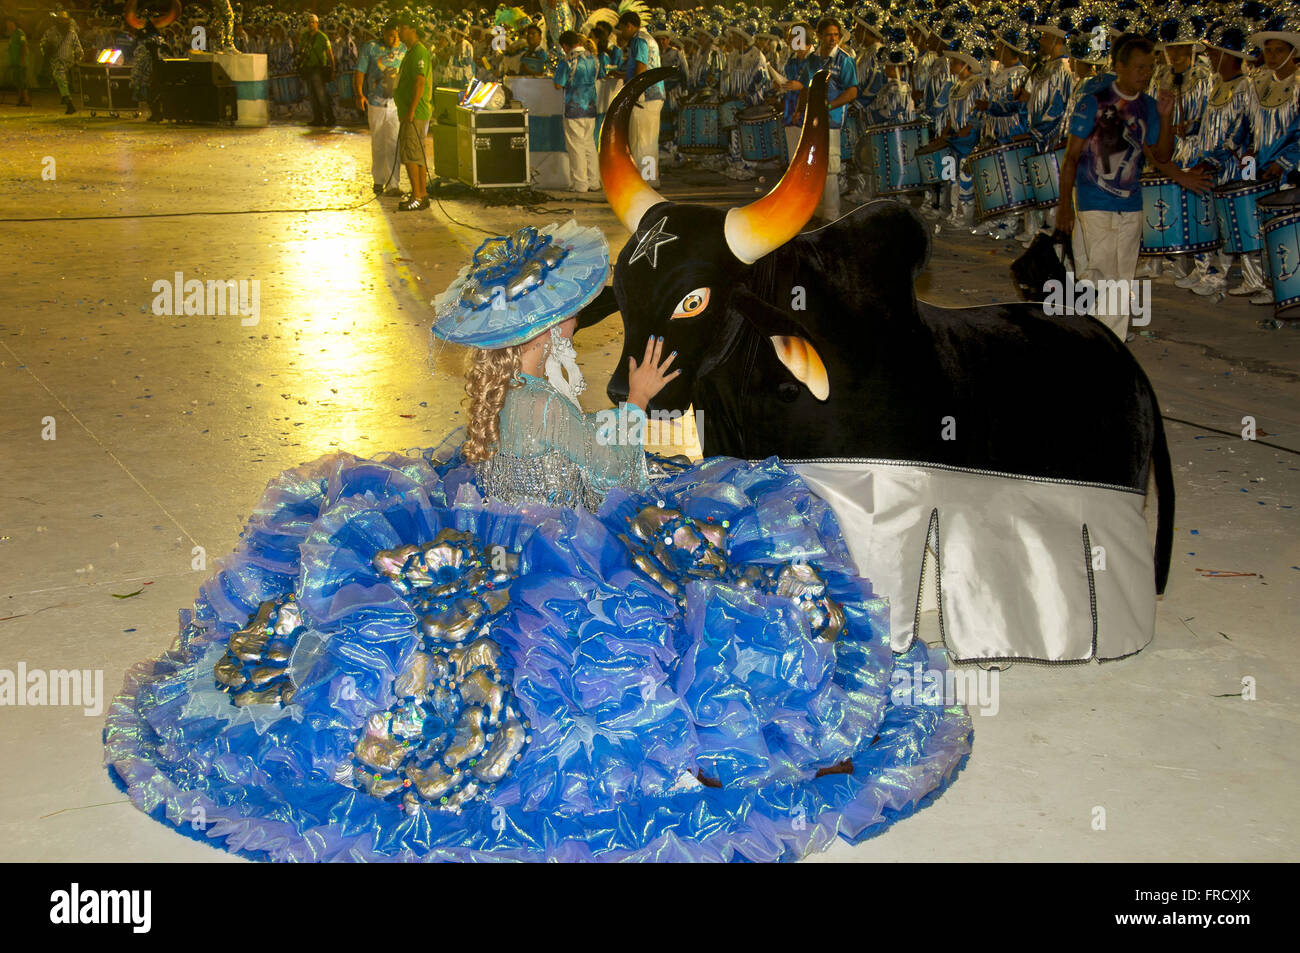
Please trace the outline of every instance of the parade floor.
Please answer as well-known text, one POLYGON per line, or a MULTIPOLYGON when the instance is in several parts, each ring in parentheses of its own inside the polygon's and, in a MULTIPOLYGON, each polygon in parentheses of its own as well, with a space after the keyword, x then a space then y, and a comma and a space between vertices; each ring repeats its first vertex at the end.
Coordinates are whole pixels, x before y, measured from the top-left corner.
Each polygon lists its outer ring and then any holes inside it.
MULTIPOLYGON (((461 355, 429 350, 430 299, 446 286, 486 234, 574 217, 605 230, 615 254, 627 237, 599 194, 555 197, 532 207, 489 205, 458 189, 425 213, 393 214, 394 199, 371 200, 368 135, 358 126, 320 132, 299 126, 214 130, 62 114, 39 105, 34 111, 0 104, 0 666, 100 671, 110 699, 129 664, 166 650, 200 583, 231 548, 267 481, 283 469, 336 449, 361 455, 435 444, 461 419, 461 355), (255 314, 168 315, 155 284, 192 278, 258 282, 255 314)), ((1058 667, 1018 664, 999 674, 997 714, 975 717, 974 753, 956 782, 934 805, 856 848, 839 841, 818 860, 1289 860, 1298 834, 1300 667, 1295 654, 1300 597, 1300 330, 1257 327, 1272 311, 1235 298, 1203 299, 1156 281, 1151 323, 1130 346, 1153 379, 1166 416, 1198 425, 1167 423, 1179 497, 1172 575, 1150 647, 1124 662, 1058 667), (1258 442, 1239 438, 1245 416, 1255 417, 1258 442)), ((0 860, 233 860, 144 817, 110 782, 101 762, 102 716, 70 707, 3 707, 0 715, 0 860)), ((957 307, 1015 298, 1007 269, 1021 247, 943 228, 917 290, 930 302, 957 307)), ((597 410, 621 343, 621 324, 613 318, 575 338, 590 386, 583 403, 597 410)), ((738 204, 767 186, 668 171, 664 193, 738 204)))

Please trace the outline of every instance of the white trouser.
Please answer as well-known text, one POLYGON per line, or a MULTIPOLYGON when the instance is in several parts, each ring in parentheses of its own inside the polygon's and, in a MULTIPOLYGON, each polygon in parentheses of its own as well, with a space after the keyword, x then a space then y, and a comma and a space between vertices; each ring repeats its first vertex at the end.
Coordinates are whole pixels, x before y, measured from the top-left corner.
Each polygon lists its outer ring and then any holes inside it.
POLYGON ((836 221, 840 216, 840 174, 842 162, 841 151, 841 129, 829 129, 828 164, 826 179, 822 199, 815 213, 828 222, 836 221))
POLYGON ((368 102, 367 116, 371 137, 372 167, 372 176, 373 182, 386 188, 397 187, 400 181, 400 166, 396 163, 399 124, 398 112, 394 102, 390 99, 387 104, 381 106, 368 102))
POLYGON ((647 100, 643 98, 633 110, 630 125, 630 141, 629 146, 637 169, 648 184, 653 187, 659 187, 659 169, 658 171, 660 122, 663 100, 647 100))
POLYGON ((783 127, 787 148, 787 154, 792 160, 796 152, 798 143, 802 131, 802 126, 791 125, 783 127))
POLYGON ((566 149, 570 172, 570 186, 573 191, 582 192, 600 187, 598 160, 594 139, 595 127, 595 118, 566 118, 563 122, 566 149))
POLYGON ((1242 286, 1247 287, 1254 291, 1261 291, 1269 287, 1269 279, 1264 272, 1262 262, 1262 253, 1258 252, 1240 254, 1240 259, 1242 278, 1242 286))
POLYGON ((1093 314, 1123 341, 1127 338, 1132 301, 1130 295, 1136 268, 1142 225, 1142 212, 1081 211, 1077 213, 1071 246, 1075 259, 1075 281, 1089 280, 1097 290, 1097 283, 1104 280, 1121 282, 1121 289, 1113 308, 1109 306, 1111 295, 1099 289, 1093 314))

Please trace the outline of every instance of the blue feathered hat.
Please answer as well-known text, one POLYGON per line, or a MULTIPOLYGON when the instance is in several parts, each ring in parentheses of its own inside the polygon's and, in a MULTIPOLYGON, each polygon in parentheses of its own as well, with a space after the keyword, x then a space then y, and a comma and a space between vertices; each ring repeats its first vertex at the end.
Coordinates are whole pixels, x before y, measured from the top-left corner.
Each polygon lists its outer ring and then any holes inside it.
POLYGON ((540 229, 529 225, 508 236, 489 238, 474 251, 472 263, 463 269, 449 287, 432 302, 436 314, 431 333, 443 340, 483 349, 499 348, 521 344, 568 319, 596 297, 605 286, 610 270, 608 244, 597 228, 583 227, 572 220, 540 229))

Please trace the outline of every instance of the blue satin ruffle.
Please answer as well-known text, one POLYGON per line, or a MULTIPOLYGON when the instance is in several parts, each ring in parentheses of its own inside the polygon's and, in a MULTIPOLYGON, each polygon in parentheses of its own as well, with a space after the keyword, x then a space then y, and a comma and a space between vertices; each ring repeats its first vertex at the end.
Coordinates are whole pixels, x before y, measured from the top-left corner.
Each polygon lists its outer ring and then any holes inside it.
POLYGON ((415 455, 387 454, 368 460, 338 452, 284 472, 270 483, 233 553, 203 585, 171 651, 133 667, 108 716, 104 742, 110 774, 142 810, 218 847, 270 860, 790 860, 824 848, 838 835, 851 843, 879 832, 945 788, 970 750, 971 724, 960 708, 896 706, 889 695, 894 667, 939 666, 920 643, 897 660, 889 650, 888 605, 857 575, 830 508, 775 459, 756 464, 718 457, 659 481, 644 495, 614 491, 598 513, 541 506, 510 508, 480 500, 470 472, 445 447, 415 455), (422 643, 410 597, 374 567, 375 553, 430 541, 447 528, 519 555, 509 603, 491 621, 513 697, 528 722, 528 743, 506 778, 456 812, 427 805, 412 813, 351 783, 351 756, 370 716, 400 704, 393 683, 422 643), (676 509, 694 520, 728 524, 730 565, 779 566, 797 558, 814 565, 844 613, 845 627, 834 642, 813 636, 808 618, 790 598, 685 571, 672 573, 684 597, 679 599, 639 568, 629 522, 650 503, 676 509), (262 603, 288 594, 299 601, 309 630, 294 655, 293 704, 234 707, 212 682, 214 661, 262 603), (818 770, 849 760, 853 773, 816 776, 818 770), (697 770, 722 787, 700 785, 697 770))

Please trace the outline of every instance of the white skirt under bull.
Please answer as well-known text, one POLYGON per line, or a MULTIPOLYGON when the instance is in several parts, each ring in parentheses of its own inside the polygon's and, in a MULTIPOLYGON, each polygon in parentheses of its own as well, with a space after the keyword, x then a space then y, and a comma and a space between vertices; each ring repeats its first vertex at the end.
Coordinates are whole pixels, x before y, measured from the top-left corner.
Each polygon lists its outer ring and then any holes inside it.
POLYGON ((834 508, 859 570, 891 604, 891 638, 894 651, 903 652, 914 642, 923 601, 936 604, 943 641, 952 660, 1023 659, 1062 663, 1121 658, 1143 649, 1153 637, 1155 613, 1154 557, 1143 512, 1145 495, 1129 488, 879 460, 789 461, 811 488, 834 508))

